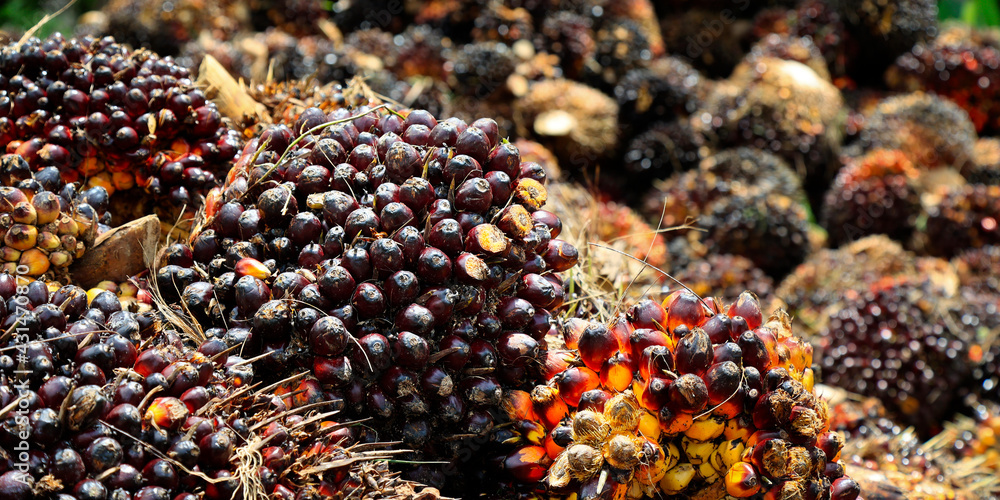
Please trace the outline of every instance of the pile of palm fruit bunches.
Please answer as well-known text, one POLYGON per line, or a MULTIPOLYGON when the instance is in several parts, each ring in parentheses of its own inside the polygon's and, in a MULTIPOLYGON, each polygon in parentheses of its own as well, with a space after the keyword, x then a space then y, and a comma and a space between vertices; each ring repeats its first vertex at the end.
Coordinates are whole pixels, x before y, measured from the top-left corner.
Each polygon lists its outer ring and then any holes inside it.
POLYGON ((368 498, 677 499, 987 499, 1000 493, 1000 205, 1000 32, 938 22, 935 1, 775 0, 766 2, 611 0, 323 1, 315 0, 109 0, 101 10, 83 13, 73 34, 0 33, 0 500, 183 500, 368 498), (140 244, 128 239, 149 214, 161 222, 140 244), (139 266, 121 257, 147 251, 139 266))

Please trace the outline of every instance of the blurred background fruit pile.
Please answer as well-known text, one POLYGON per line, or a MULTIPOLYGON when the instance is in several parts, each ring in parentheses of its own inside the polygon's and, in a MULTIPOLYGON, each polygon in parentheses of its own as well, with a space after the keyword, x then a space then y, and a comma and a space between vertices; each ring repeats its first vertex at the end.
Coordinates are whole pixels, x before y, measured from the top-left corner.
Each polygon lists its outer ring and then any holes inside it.
POLYGON ((75 2, 11 0, 0 6, 0 319, 0 499, 135 500, 494 497, 499 498, 642 498, 971 499, 1000 497, 1000 14, 996 0, 79 0, 75 2))

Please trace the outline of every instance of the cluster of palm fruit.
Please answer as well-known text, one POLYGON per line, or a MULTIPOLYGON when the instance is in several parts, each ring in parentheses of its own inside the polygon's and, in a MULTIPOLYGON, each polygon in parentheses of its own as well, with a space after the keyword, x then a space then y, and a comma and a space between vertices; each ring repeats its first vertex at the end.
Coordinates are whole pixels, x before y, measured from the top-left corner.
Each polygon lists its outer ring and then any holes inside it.
POLYGON ((247 143, 223 187, 210 193, 203 220, 187 244, 169 246, 154 279, 160 293, 207 332, 213 332, 275 374, 293 367, 308 368, 333 396, 344 401, 346 414, 378 418, 368 424, 383 439, 395 439, 424 456, 453 459, 466 438, 487 435, 495 423, 490 410, 498 407, 503 389, 537 379, 555 312, 566 294, 558 273, 576 265, 577 249, 560 238, 560 218, 542 209, 547 197, 544 172, 537 163, 521 162, 517 148, 499 137, 495 121, 485 118, 469 124, 456 119, 438 121, 429 113, 419 109, 402 114, 380 107, 363 106, 324 113, 315 107, 304 110, 292 128, 275 124, 247 143))
POLYGON ((331 420, 333 400, 322 398, 315 379, 257 390, 252 370, 219 338, 203 337, 199 345, 188 331, 173 328, 153 311, 135 312, 125 309, 114 292, 35 281, 21 285, 12 274, 0 274, 0 295, 5 301, 4 325, 17 326, 16 334, 6 336, 0 358, 0 403, 3 409, 0 436, 4 449, 0 456, 0 499, 49 498, 91 500, 229 499, 238 492, 248 497, 259 494, 281 498, 310 498, 342 491, 362 492, 371 485, 350 464, 386 455, 354 448, 351 428, 331 420))
POLYGON ((941 423, 965 406, 967 396, 996 401, 996 387, 999 382, 997 337, 1000 332, 1000 306, 994 286, 994 248, 965 252, 952 262, 930 257, 917 257, 883 235, 867 237, 839 249, 819 252, 782 282, 777 292, 817 348, 824 382, 882 400, 895 421, 912 426, 925 438, 940 429, 941 423))
POLYGON ((179 206, 196 204, 217 181, 216 175, 223 172, 237 151, 241 139, 222 125, 221 114, 189 77, 189 70, 146 50, 132 51, 109 37, 97 39, 87 37, 66 39, 56 33, 44 40, 32 37, 22 44, 8 44, 0 50, 0 140, 9 152, 22 156, 34 170, 55 166, 65 182, 82 182, 84 187, 101 186, 110 193, 139 187, 164 202, 179 206))
POLYGON ((743 147, 720 152, 703 160, 698 168, 678 174, 664 181, 657 182, 643 201, 643 212, 649 218, 659 221, 658 227, 668 228, 699 220, 707 229, 706 233, 692 231, 685 234, 700 255, 730 253, 745 256, 771 276, 782 276, 804 259, 810 249, 808 216, 803 206, 805 196, 798 177, 782 159, 764 151, 743 147))
POLYGON ((877 149, 851 161, 839 171, 833 185, 826 195, 823 208, 823 226, 827 229, 831 245, 837 246, 870 234, 884 234, 898 241, 906 241, 913 232, 920 205, 917 184, 918 171, 902 151, 877 149))
POLYGON ((967 111, 978 132, 1000 132, 1000 103, 995 88, 1000 75, 1000 38, 991 32, 972 32, 970 28, 953 26, 943 32, 932 41, 918 44, 897 59, 886 75, 886 80, 891 88, 904 91, 925 90, 947 97, 967 111))
POLYGON ((21 155, 5 154, 0 157, 0 199, 0 232, 3 236, 3 245, 0 249, 3 272, 25 276, 40 276, 51 271, 55 274, 64 274, 75 259, 79 258, 108 221, 108 194, 104 187, 96 186, 81 191, 78 183, 65 183, 58 168, 50 166, 35 171, 21 155))
POLYGON ((827 391, 830 401, 831 427, 846 436, 842 455, 848 474, 860 484, 866 496, 881 498, 948 498, 965 499, 988 498, 1000 492, 996 484, 988 479, 1000 468, 1000 451, 996 438, 1000 423, 1000 406, 994 403, 977 405, 971 417, 964 415, 945 423, 943 431, 924 442, 913 430, 893 420, 879 400, 838 391, 827 391))
POLYGON ((511 391, 506 402, 521 446, 506 457, 505 463, 515 480, 557 497, 604 498, 638 498, 667 496, 856 499, 860 490, 839 461, 843 437, 829 430, 828 406, 813 393, 812 347, 792 336, 788 316, 779 311, 765 322, 755 295, 746 291, 727 308, 715 300, 703 300, 689 292, 681 291, 669 295, 662 305, 646 299, 609 322, 568 320, 561 331, 568 350, 550 355, 547 382, 526 391, 511 391))

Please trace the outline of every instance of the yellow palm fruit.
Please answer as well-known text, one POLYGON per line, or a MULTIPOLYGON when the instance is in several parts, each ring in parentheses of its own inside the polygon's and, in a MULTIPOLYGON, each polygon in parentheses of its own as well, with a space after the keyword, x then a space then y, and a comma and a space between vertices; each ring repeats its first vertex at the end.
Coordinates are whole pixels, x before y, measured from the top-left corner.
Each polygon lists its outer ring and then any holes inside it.
POLYGON ((706 461, 707 462, 697 465, 696 468, 697 474, 708 483, 713 483, 720 478, 720 474, 711 463, 706 461))
POLYGON ((662 491, 667 494, 677 494, 683 491, 690 483, 695 476, 696 472, 695 467, 689 463, 681 463, 670 469, 665 473, 659 484, 662 491))
POLYGON ((60 238, 56 234, 46 231, 42 231, 38 236, 36 245, 41 249, 50 252, 59 249, 62 245, 60 238))
POLYGON ((707 462, 717 446, 711 442, 705 442, 693 440, 685 436, 681 440, 681 447, 692 464, 697 465, 707 462))
POLYGON ((741 416, 726 422, 726 427, 723 434, 727 440, 741 439, 745 441, 755 430, 749 418, 745 416, 741 416))
POLYGON ((684 435, 691 439, 699 441, 708 441, 716 438, 721 435, 725 431, 726 422, 720 418, 709 416, 694 421, 690 427, 684 431, 684 435))
POLYGON ((36 246, 38 231, 35 226, 24 224, 14 224, 9 228, 4 236, 4 242, 7 246, 20 251, 24 251, 36 246))
MULTIPOLYGON (((50 266, 49 256, 47 256, 40 250, 36 248, 31 248, 21 253, 18 267, 23 266, 27 266, 27 270, 26 274, 33 276, 38 276, 47 272, 50 266)), ((52 262, 51 264, 59 265, 58 263, 52 262)))
POLYGON ((660 441, 661 431, 658 420, 654 415, 646 411, 641 411, 638 429, 638 433, 646 438, 656 442, 660 441))
POLYGON ((737 439, 733 440, 725 441, 719 445, 713 453, 711 460, 713 464, 720 473, 726 472, 734 464, 740 461, 745 451, 745 443, 741 440, 737 439))
POLYGON ((679 463, 681 456, 680 448, 674 442, 669 442, 663 447, 665 455, 665 461, 666 469, 669 470, 675 467, 679 463))
POLYGON ((812 392, 814 388, 815 384, 815 376, 813 370, 810 368, 806 368, 803 372, 801 381, 803 385, 806 390, 812 392))

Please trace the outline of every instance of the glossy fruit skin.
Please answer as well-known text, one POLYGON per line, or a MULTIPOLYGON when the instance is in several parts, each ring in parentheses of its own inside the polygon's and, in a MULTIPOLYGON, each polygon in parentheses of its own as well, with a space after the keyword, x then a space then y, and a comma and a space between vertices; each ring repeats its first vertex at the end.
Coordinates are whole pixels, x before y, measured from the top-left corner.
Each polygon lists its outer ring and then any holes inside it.
MULTIPOLYGON (((726 307, 716 300, 704 301, 677 293, 664 300, 665 308, 653 301, 641 302, 625 313, 606 321, 565 319, 558 330, 569 351, 548 358, 546 383, 535 386, 531 392, 511 391, 506 408, 516 430, 518 449, 527 454, 533 445, 545 448, 547 470, 539 487, 584 495, 621 469, 626 474, 648 474, 651 493, 697 495, 714 482, 736 498, 778 498, 801 486, 786 479, 791 473, 804 478, 817 499, 842 494, 853 499, 853 481, 830 485, 844 473, 828 467, 830 457, 838 454, 843 444, 829 428, 829 409, 813 392, 812 347, 792 335, 790 317, 779 310, 763 321, 757 299, 748 292, 726 307), (602 370, 597 375, 588 365, 601 361, 602 370), (634 460, 641 449, 650 463, 634 460)), ((612 488, 617 494, 626 495, 626 488, 612 488)))
MULTIPOLYGON (((501 140, 498 125, 483 119, 476 128, 450 121, 438 123, 430 113, 404 110, 397 114, 381 108, 367 116, 353 119, 348 105, 304 110, 302 122, 344 121, 300 138, 288 123, 266 127, 236 155, 236 163, 204 212, 204 223, 189 242, 172 249, 158 274, 163 285, 188 278, 179 291, 206 333, 225 344, 206 348, 214 356, 226 351, 226 373, 240 384, 273 383, 303 371, 310 371, 309 385, 279 399, 283 407, 335 399, 345 418, 372 418, 372 435, 407 442, 420 457, 451 457, 460 451, 453 436, 477 435, 498 427, 502 391, 538 377, 547 348, 544 337, 556 328, 555 317, 567 294, 548 259, 564 271, 576 263, 578 253, 568 242, 553 242, 563 223, 553 214, 541 214, 537 225, 532 218, 547 196, 536 169, 522 167, 516 148, 501 140), (494 216, 505 209, 522 215, 524 230, 506 230, 494 216), (454 144, 454 151, 430 145, 436 138, 454 144)), ((144 354, 145 391, 161 386, 196 413, 213 404, 197 387, 179 387, 162 372, 175 361, 144 354)), ((225 461, 227 447, 205 440, 224 429, 198 435, 198 466, 210 476, 225 461)), ((206 497, 225 494, 229 481, 205 489, 206 497)), ((598 373, 591 370, 584 389, 590 389, 598 373)), ((167 413, 161 419, 173 426, 167 413)))

